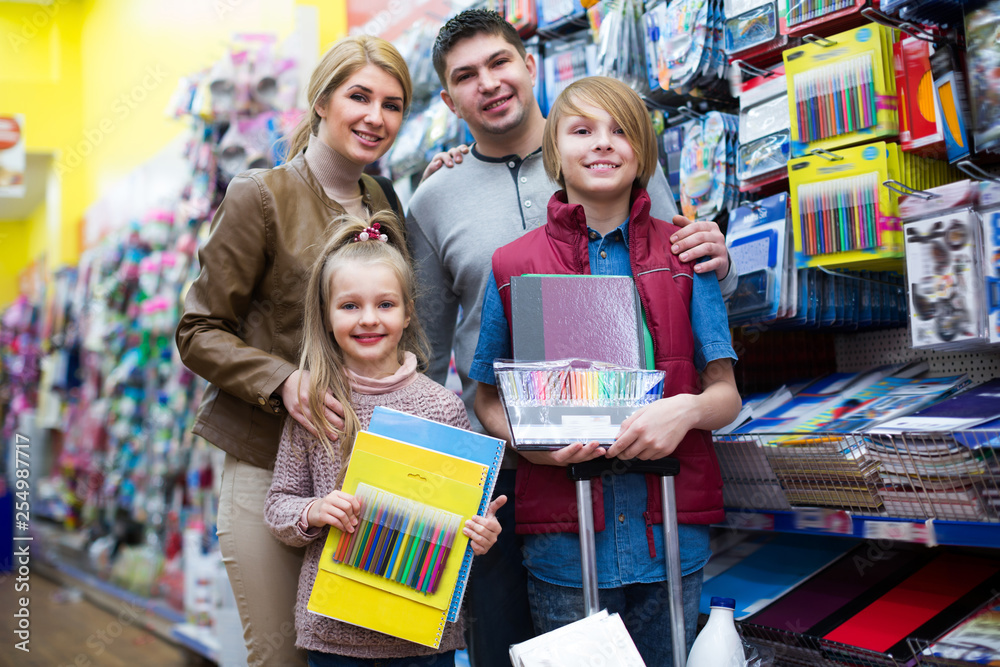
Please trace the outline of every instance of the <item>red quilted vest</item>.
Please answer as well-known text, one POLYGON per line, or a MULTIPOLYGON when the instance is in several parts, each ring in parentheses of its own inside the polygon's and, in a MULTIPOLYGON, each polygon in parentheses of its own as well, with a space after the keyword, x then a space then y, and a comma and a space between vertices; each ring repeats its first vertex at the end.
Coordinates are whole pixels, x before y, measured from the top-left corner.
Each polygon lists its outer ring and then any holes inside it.
MULTIPOLYGON (((633 189, 628 236, 631 267, 653 342, 655 368, 665 371, 665 396, 701 392, 700 376, 694 365, 694 339, 689 316, 693 281, 693 265, 679 261, 670 251, 670 236, 678 230, 677 226, 649 217, 650 200, 644 189, 633 189)), ((492 257, 492 269, 509 324, 511 317, 510 277, 526 274, 590 274, 587 224, 583 206, 567 204, 564 191, 555 193, 549 202, 547 224, 498 249, 492 257)), ((575 488, 562 467, 533 465, 522 458, 518 464, 515 502, 517 533, 579 532, 575 488)), ((675 482, 678 520, 682 523, 705 524, 718 522, 724 519, 720 470, 708 431, 694 430, 689 432, 672 455, 680 461, 680 472, 675 482)), ((648 536, 652 536, 651 525, 662 522, 661 496, 658 477, 647 475, 648 504, 645 514, 648 536)), ((604 530, 603 495, 600 484, 593 485, 595 530, 604 530)))

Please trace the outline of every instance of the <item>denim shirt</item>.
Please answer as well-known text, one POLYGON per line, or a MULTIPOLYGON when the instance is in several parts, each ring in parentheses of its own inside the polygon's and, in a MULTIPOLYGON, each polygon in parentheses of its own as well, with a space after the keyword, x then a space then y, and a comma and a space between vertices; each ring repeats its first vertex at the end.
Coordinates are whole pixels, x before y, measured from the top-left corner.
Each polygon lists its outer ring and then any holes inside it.
MULTIPOLYGON (((644 475, 623 475, 604 482, 605 529, 595 534, 599 588, 615 588, 637 583, 650 583, 667 580, 662 525, 652 526, 656 557, 650 558, 644 514, 648 502, 644 475)), ((705 274, 694 274, 690 313, 695 342, 695 364, 700 373, 710 361, 722 358, 737 359, 731 344, 727 315, 718 282, 713 271, 705 274)), ((578 534, 573 533, 524 535, 524 563, 533 576, 553 584, 581 588, 582 580, 578 534)), ((496 384, 492 363, 496 358, 510 358, 512 349, 508 324, 492 273, 483 301, 480 336, 470 374, 472 379, 490 384, 496 384)), ((589 229, 588 251, 591 273, 595 275, 631 275, 627 221, 604 237, 589 229)), ((682 573, 686 575, 703 568, 711 555, 708 526, 681 524, 678 531, 682 573)))

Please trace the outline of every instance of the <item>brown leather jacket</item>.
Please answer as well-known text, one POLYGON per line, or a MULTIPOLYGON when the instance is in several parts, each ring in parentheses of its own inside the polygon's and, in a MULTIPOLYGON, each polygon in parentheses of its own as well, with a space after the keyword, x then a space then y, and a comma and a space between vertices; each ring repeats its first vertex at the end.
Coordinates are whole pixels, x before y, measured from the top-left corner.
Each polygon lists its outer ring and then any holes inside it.
MULTIPOLYGON (((233 179, 213 220, 210 237, 199 253, 201 273, 186 295, 184 310, 175 337, 183 364, 210 382, 198 412, 193 431, 241 460, 272 470, 286 413, 270 396, 298 366, 303 316, 301 299, 311 266, 320 251, 330 222, 345 210, 326 196, 320 183, 306 165, 303 151, 289 162, 274 169, 249 171, 233 179)), ((362 176, 363 202, 371 211, 391 208, 378 183, 368 175, 362 176)))

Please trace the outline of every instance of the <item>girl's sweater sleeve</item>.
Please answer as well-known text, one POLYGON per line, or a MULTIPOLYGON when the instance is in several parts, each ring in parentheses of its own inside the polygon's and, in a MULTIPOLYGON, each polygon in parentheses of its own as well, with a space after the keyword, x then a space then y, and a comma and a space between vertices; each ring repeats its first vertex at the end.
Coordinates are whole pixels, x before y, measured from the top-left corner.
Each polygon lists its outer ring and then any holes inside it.
POLYGON ((308 432, 293 419, 287 418, 281 437, 271 486, 266 497, 264 508, 264 517, 269 529, 279 540, 293 547, 305 546, 320 535, 322 531, 311 531, 307 533, 300 528, 299 521, 306 506, 316 498, 311 468, 310 453, 314 447, 321 447, 308 432))

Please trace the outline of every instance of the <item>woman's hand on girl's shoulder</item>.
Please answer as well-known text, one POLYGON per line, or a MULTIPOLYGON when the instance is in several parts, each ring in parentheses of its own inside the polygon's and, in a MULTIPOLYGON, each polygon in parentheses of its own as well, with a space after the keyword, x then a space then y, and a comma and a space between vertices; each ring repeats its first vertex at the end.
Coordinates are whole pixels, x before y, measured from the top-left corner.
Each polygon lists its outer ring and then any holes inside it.
POLYGON ((309 509, 307 516, 307 521, 310 526, 320 527, 329 525, 346 532, 353 532, 358 523, 361 510, 361 503, 355 496, 339 491, 335 491, 314 502, 309 509))
MULTIPOLYGON (((285 380, 280 389, 283 404, 289 415, 315 437, 319 437, 312 420, 309 405, 309 371, 297 369, 285 380)), ((324 407, 327 419, 333 428, 342 429, 344 425, 343 416, 344 410, 342 405, 333 396, 330 392, 325 392, 324 407)), ((332 441, 337 440, 338 434, 333 431, 328 431, 327 436, 332 441)))
POLYGON ((466 521, 463 532, 470 540, 475 555, 482 555, 488 552, 496 541, 501 531, 501 527, 495 515, 497 510, 507 503, 507 498, 504 494, 491 501, 485 516, 481 517, 477 515, 466 521))

